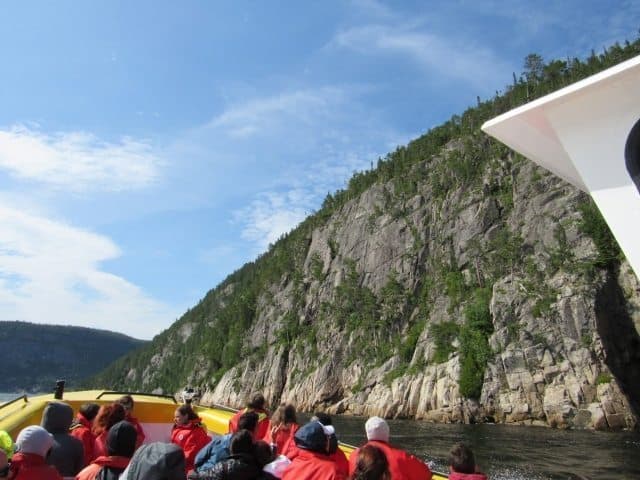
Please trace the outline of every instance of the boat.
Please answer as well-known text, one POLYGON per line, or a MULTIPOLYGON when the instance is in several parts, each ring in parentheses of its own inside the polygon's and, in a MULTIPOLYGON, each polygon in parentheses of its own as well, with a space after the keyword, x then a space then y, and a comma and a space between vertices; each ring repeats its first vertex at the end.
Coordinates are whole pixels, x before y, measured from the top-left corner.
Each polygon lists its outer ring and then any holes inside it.
MULTIPOLYGON (((54 401, 63 401, 71 406, 77 412, 81 405, 90 402, 96 403, 100 405, 112 403, 124 395, 131 395, 135 403, 135 415, 142 425, 146 436, 145 443, 156 442, 170 442, 170 435, 173 424, 174 412, 179 404, 173 396, 161 394, 119 391, 96 390, 63 392, 59 385, 54 393, 30 397, 25 394, 0 405, 0 429, 8 432, 14 440, 22 429, 30 425, 39 425, 45 406, 54 401)), ((205 406, 192 404, 192 408, 199 415, 211 436, 227 434, 229 421, 237 410, 220 405, 205 406)), ((355 447, 341 442, 339 446, 348 457, 355 447)), ((443 480, 447 478, 446 474, 434 472, 433 480, 443 480)))
POLYGON ((640 88, 640 55, 489 120, 481 127, 483 131, 591 196, 605 219, 635 274, 640 279, 640 244, 637 240, 640 233, 640 88))

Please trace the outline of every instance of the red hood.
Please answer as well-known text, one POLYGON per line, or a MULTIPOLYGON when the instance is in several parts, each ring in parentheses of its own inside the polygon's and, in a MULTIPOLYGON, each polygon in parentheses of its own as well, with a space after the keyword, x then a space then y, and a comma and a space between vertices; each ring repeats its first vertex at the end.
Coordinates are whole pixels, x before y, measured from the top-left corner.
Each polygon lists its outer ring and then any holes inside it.
POLYGON ((100 456, 92 462, 98 465, 103 466, 122 468, 126 468, 130 462, 130 458, 126 457, 118 456, 100 456))
POLYGON ((488 480, 485 474, 478 472, 470 474, 461 473, 457 472, 451 472, 449 475, 449 480, 488 480))

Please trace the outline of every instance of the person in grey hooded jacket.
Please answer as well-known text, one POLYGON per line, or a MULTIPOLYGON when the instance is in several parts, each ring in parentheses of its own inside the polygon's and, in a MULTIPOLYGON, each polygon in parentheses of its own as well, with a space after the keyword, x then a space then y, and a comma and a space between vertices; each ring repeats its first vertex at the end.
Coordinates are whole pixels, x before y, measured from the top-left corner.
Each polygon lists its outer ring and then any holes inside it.
POLYGON ((74 417, 73 410, 71 406, 63 402, 51 402, 45 407, 42 418, 41 426, 53 435, 54 442, 53 446, 46 459, 48 464, 54 466, 63 477, 74 477, 84 466, 84 450, 81 441, 69 434, 69 429, 74 417))
POLYGON ((154 442, 155 443, 144 444, 135 452, 128 466, 120 476, 120 480, 186 480, 185 465, 185 459, 183 451, 180 447, 172 443, 154 442))

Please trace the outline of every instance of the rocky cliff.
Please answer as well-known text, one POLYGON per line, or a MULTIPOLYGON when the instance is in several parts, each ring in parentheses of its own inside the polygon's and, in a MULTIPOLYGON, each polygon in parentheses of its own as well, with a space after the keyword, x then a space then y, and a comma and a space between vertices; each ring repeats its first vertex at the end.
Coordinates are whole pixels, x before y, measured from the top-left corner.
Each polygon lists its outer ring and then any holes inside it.
POLYGON ((328 196, 321 210, 271 247, 262 257, 234 273, 146 348, 122 359, 93 381, 102 386, 174 391, 189 383, 206 391, 202 400, 240 407, 254 391, 262 391, 271 403, 293 402, 302 410, 326 409, 330 412, 391 417, 412 417, 442 422, 499 422, 602 429, 635 428, 640 407, 640 286, 591 201, 576 189, 484 136, 477 127, 495 113, 501 97, 455 118, 381 160, 375 170, 354 175, 347 189, 328 196))

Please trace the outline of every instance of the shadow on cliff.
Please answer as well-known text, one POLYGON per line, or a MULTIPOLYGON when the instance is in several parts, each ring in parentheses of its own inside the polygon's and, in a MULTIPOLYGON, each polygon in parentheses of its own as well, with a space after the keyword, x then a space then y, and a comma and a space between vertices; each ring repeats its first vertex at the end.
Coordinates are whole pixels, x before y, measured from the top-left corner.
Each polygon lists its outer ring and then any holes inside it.
POLYGON ((602 340, 605 351, 605 362, 618 381, 621 388, 627 397, 637 418, 640 414, 640 337, 628 312, 624 293, 617 280, 616 272, 612 269, 608 271, 606 281, 596 296, 595 309, 598 332, 602 340))

